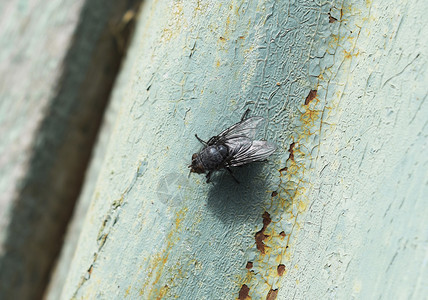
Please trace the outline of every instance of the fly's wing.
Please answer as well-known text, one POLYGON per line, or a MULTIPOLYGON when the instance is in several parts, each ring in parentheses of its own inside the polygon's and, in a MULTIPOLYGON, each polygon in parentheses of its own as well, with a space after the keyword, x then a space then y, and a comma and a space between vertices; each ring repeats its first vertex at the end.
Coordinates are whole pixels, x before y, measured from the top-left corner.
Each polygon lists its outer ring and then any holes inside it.
POLYGON ((218 135, 211 138, 207 143, 209 145, 220 143, 225 143, 229 140, 233 139, 246 138, 252 140, 254 139, 256 134, 257 128, 264 119, 263 117, 255 116, 242 121, 228 128, 222 132, 218 135))
POLYGON ((265 159, 271 155, 276 149, 275 146, 265 141, 250 141, 247 143, 240 144, 240 145, 236 144, 234 148, 234 153, 233 158, 229 161, 228 166, 239 166, 250 163, 256 161, 260 161, 265 159))
POLYGON ((234 158, 237 154, 242 153, 246 151, 251 147, 253 142, 250 138, 243 136, 238 136, 233 138, 232 138, 225 141, 224 143, 228 148, 229 153, 228 151, 229 158, 234 158))

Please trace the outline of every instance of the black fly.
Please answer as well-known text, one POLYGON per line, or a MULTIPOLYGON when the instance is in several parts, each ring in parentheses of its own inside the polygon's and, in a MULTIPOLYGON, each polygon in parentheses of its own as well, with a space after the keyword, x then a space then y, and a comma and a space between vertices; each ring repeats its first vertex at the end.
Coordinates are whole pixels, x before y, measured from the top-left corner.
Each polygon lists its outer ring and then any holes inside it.
POLYGON ((242 117, 240 122, 230 127, 223 131, 218 135, 212 137, 206 142, 201 139, 195 134, 196 138, 204 145, 203 149, 198 153, 192 154, 192 163, 189 167, 191 172, 200 174, 208 172, 206 176, 208 184, 212 172, 225 168, 239 184, 238 180, 233 175, 230 167, 241 166, 256 161, 261 161, 267 158, 275 151, 275 146, 265 141, 254 140, 257 128, 264 119, 258 116, 248 118, 249 109, 248 108, 242 117))

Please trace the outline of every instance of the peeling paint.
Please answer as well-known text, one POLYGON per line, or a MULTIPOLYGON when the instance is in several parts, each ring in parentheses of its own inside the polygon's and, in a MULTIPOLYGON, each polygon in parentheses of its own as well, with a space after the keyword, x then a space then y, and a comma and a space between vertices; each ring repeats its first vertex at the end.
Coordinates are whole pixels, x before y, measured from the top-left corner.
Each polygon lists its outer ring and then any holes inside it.
POLYGON ((268 293, 266 297, 266 300, 273 300, 277 298, 278 290, 279 289, 271 289, 268 293))
MULTIPOLYGON (((256 257, 250 256, 254 264, 254 273, 249 273, 244 281, 250 289, 250 294, 259 298, 276 299, 280 285, 280 278, 288 273, 290 253, 290 247, 294 242, 301 225, 299 221, 300 215, 306 211, 309 203, 307 196, 312 187, 307 175, 311 168, 311 162, 317 152, 313 150, 319 148, 319 137, 322 130, 322 120, 324 113, 328 113, 331 107, 324 107, 324 84, 319 80, 324 80, 326 70, 320 69, 317 75, 317 80, 309 91, 299 112, 300 116, 296 117, 293 131, 288 149, 289 154, 284 167, 279 169, 280 179, 280 184, 271 195, 271 203, 267 205, 267 212, 272 215, 272 225, 265 236, 265 227, 255 235, 260 237, 256 242, 256 246, 261 255, 256 257), (264 247, 270 248, 267 256, 264 247), (261 244, 262 239, 267 241, 261 244)), ((331 33, 331 38, 324 41, 329 45, 327 49, 335 49, 343 39, 331 33)), ((330 12, 326 11, 329 18, 324 21, 331 23, 342 21, 334 18, 333 22, 330 12)))
POLYGON ((318 90, 310 90, 309 94, 308 95, 305 100, 305 105, 307 105, 316 97, 317 91, 318 90))
MULTIPOLYGON (((358 174, 359 167, 381 150, 385 139, 368 140, 363 147, 359 143, 383 124, 382 118, 368 126, 352 116, 367 114, 376 103, 371 86, 378 85, 385 89, 397 84, 396 79, 413 67, 422 56, 411 55, 397 70, 393 68, 379 79, 377 65, 363 66, 368 75, 365 85, 349 90, 349 86, 361 80, 353 76, 362 59, 378 61, 385 53, 372 51, 370 59, 358 44, 361 39, 370 35, 365 25, 372 20, 371 9, 353 2, 315 3, 303 1, 289 6, 274 2, 167 2, 148 3, 140 21, 156 17, 157 23, 140 23, 140 39, 135 42, 138 59, 133 67, 129 93, 121 105, 122 109, 99 183, 99 196, 95 199, 85 232, 76 255, 79 259, 71 272, 76 286, 75 274, 85 273, 94 260, 88 254, 102 242, 103 247, 87 281, 77 295, 83 298, 96 297, 100 290, 127 297, 209 299, 216 295, 223 299, 251 299, 318 298, 346 295, 346 287, 341 286, 348 267, 356 269, 350 249, 366 242, 362 233, 356 241, 348 233, 365 225, 350 204, 365 190, 353 184, 371 174, 358 174), (211 185, 204 184, 199 178, 187 177, 189 158, 197 142, 193 134, 211 135, 240 116, 246 108, 268 120, 260 135, 278 145, 276 156, 268 162, 236 170, 243 182, 239 186, 220 172, 211 185), (111 230, 92 230, 110 226, 115 217, 110 211, 114 206, 112 199, 122 199, 124 182, 131 178, 131 167, 139 157, 148 157, 147 168, 132 189, 124 197, 119 220, 111 230), (186 34, 167 34, 163 29, 182 30, 185 24, 186 34), (106 215, 114 217, 104 224, 106 215), (357 164, 355 155, 362 155, 357 164), (115 276, 109 276, 113 267, 115 276)), ((366 278, 350 279, 357 299, 368 284, 366 278)), ((385 105, 375 113, 395 115, 392 106, 385 105)), ((419 121, 423 113, 414 113, 407 122, 419 121)), ((393 269, 399 254, 387 262, 393 269)), ((365 201, 381 203, 365 194, 365 201)), ((374 210, 364 212, 366 216, 378 213, 374 210)), ((420 100, 421 110, 425 111, 424 101, 420 100)), ((384 165, 390 158, 385 154, 384 165)), ((389 43, 387 34, 384 42, 389 43)))
POLYGON ((244 284, 241 288, 239 292, 238 299, 241 300, 248 300, 252 298, 250 297, 249 296, 249 290, 248 286, 244 284))

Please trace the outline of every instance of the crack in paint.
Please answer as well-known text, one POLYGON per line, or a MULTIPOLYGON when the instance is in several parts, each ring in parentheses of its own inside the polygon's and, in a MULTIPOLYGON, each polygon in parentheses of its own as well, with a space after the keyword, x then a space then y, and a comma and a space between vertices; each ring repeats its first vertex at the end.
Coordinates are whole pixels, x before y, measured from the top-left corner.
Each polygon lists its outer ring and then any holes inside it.
POLYGON ((113 201, 110 208, 103 221, 97 236, 97 240, 98 248, 89 267, 86 272, 81 278, 75 291, 73 294, 72 299, 75 299, 80 289, 84 284, 84 283, 90 279, 96 262, 99 256, 99 254, 102 250, 107 241, 107 239, 111 231, 116 224, 119 218, 120 210, 121 206, 124 204, 124 200, 134 186, 138 179, 140 177, 144 174, 147 169, 148 164, 146 158, 140 162, 136 172, 131 182, 122 194, 118 200, 113 201))

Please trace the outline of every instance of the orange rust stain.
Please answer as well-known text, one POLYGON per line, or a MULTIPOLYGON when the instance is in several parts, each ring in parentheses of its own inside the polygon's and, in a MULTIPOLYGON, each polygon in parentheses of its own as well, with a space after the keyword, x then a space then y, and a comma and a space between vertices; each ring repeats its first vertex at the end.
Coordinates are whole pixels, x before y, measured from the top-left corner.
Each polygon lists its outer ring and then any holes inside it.
POLYGON ((265 254, 265 246, 263 242, 268 236, 266 235, 264 235, 263 231, 258 231, 255 236, 256 246, 259 251, 263 254, 265 254))
POLYGON ((294 161, 294 152, 295 142, 293 142, 292 144, 291 142, 288 152, 290 152, 289 159, 293 161, 294 161))
POLYGON ((158 284, 160 279, 162 275, 168 259, 172 247, 176 242, 174 239, 175 233, 177 233, 184 218, 188 208, 183 208, 176 213, 175 228, 168 233, 167 239, 167 243, 166 248, 156 255, 152 256, 150 263, 149 270, 147 277, 148 278, 140 290, 140 296, 143 296, 145 291, 150 290, 149 297, 151 299, 158 298, 167 292, 168 290, 166 285, 158 289, 154 287, 158 284), (150 282, 150 279, 154 276, 153 282, 150 282), (147 287, 150 283, 151 288, 147 287))
POLYGON ((162 257, 162 256, 157 259, 158 264, 155 264, 155 266, 159 266, 159 268, 156 274, 155 281, 154 279, 153 286, 154 286, 158 283, 160 278, 163 273, 163 270, 166 264, 167 263, 171 248, 173 243, 169 241, 168 240, 167 247, 168 251, 167 251, 165 256, 162 257))
POLYGON ((183 221, 185 216, 185 212, 187 212, 187 209, 181 210, 180 210, 176 213, 175 228, 177 230, 178 230, 180 226, 182 221, 183 221))
MULTIPOLYGON (((297 176, 300 174, 302 167, 302 166, 296 163, 296 162, 289 159, 289 166, 287 170, 286 177, 289 178, 297 176)), ((294 194, 289 194, 290 197, 292 197, 288 200, 292 200, 296 197, 293 196, 297 196, 296 192, 292 193, 294 194)), ((296 183, 295 181, 291 181, 290 184, 292 184, 296 189, 296 183)), ((296 182, 299 183, 299 181, 296 182)), ((296 152, 295 150, 294 152, 296 152)))
POLYGON ((238 300, 248 300, 252 298, 249 295, 249 290, 250 290, 248 286, 245 283, 241 288, 239 292, 238 300))
POLYGON ((303 129, 304 135, 310 135, 314 134, 309 130, 316 124, 314 123, 318 120, 320 113, 320 111, 311 110, 307 109, 300 117, 301 121, 307 126, 304 128, 303 129))
POLYGON ((281 168, 279 171, 282 175, 282 172, 286 172, 288 169, 288 167, 283 167, 285 168, 281 168))
POLYGON ((216 66, 217 68, 220 67, 221 64, 219 60, 216 60, 216 66))
POLYGON ((253 262, 249 261, 248 261, 246 265, 246 269, 250 270, 251 269, 253 268, 253 262))
POLYGON ((317 94, 317 90, 311 90, 305 100, 305 105, 307 105, 315 98, 317 94))
POLYGON ((330 13, 328 13, 329 17, 329 23, 333 23, 337 21, 337 19, 333 17, 332 17, 330 13))
POLYGON ((125 292, 125 296, 124 294, 125 297, 129 296, 130 291, 131 289, 131 285, 129 286, 128 287, 125 292))
POLYGON ((175 2, 173 6, 172 5, 172 9, 170 17, 171 22, 167 27, 162 30, 162 37, 163 41, 169 41, 180 34, 183 30, 182 29, 187 26, 186 21, 184 18, 183 7, 183 3, 181 2, 175 2))
POLYGON ((283 264, 279 264, 277 268, 277 272, 279 276, 282 276, 284 274, 285 270, 285 265, 283 264))
POLYGON ((275 300, 277 298, 278 290, 279 289, 271 289, 268 293, 266 299, 267 300, 275 300))
POLYGON ((341 41, 345 38, 344 37, 339 35, 333 34, 332 33, 331 38, 328 43, 329 48, 331 49, 335 49, 339 43, 341 41))
POLYGON ((159 294, 156 299, 159 300, 164 298, 169 289, 168 285, 163 286, 160 290, 159 293, 159 294))
POLYGON ((345 50, 344 51, 346 60, 347 59, 351 59, 352 58, 352 54, 349 52, 345 50))
POLYGON ((348 51, 344 50, 345 56, 344 54, 345 59, 351 59, 353 56, 356 57, 360 54, 359 51, 355 53, 351 53, 351 51, 348 51))
POLYGON ((264 233, 267 227, 271 222, 270 214, 269 213, 265 211, 262 216, 263 218, 263 228, 255 234, 255 238, 256 244, 257 249, 263 254, 265 254, 265 244, 262 242, 270 235, 265 235, 264 233))

